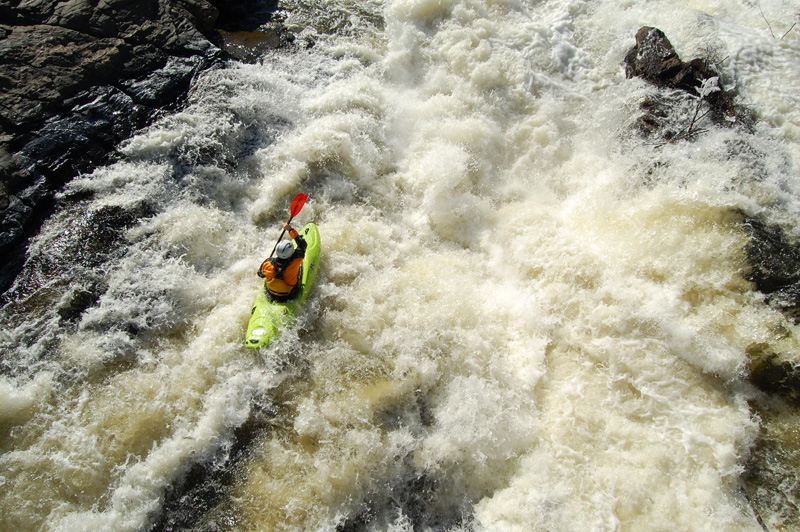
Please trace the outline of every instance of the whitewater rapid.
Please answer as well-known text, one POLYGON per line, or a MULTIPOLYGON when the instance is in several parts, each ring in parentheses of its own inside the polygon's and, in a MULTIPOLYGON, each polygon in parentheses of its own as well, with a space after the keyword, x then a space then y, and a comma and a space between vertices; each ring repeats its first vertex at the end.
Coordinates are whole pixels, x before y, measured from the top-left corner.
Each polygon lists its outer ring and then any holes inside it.
MULTIPOLYGON (((749 348, 757 345, 797 355, 797 327, 769 307, 746 280, 744 216, 761 216, 798 238, 800 130, 800 29, 788 30, 800 11, 798 2, 650 1, 395 0, 284 3, 286 25, 310 46, 270 54, 257 64, 236 64, 207 73, 195 83, 189 106, 124 143, 121 161, 74 180, 62 194, 66 207, 46 225, 28 253, 47 264, 30 282, 36 289, 20 303, 3 308, 3 375, 0 379, 0 529, 21 531, 150 530, 194 466, 231 473, 209 509, 196 511, 194 530, 380 530, 570 531, 763 530, 741 478, 762 422, 749 404, 761 396, 745 379, 749 348), (642 80, 625 78, 622 60, 645 24, 663 29, 685 61, 712 49, 722 56, 726 82, 759 117, 753 129, 710 127, 692 142, 656 143, 635 133, 640 103, 657 90, 642 80), (323 247, 321 270, 305 313, 270 349, 256 353, 242 347, 250 306, 260 285, 255 273, 277 237, 293 197, 301 191, 311 196, 295 224, 318 223, 323 247), (82 216, 118 211, 136 214, 99 262, 80 262, 82 216), (63 310, 90 288, 102 294, 77 316, 65 319, 63 310), (261 423, 234 464, 238 430, 256 419, 261 423)), ((785 489, 786 504, 756 508, 770 530, 792 530, 799 523, 792 488, 785 489)))

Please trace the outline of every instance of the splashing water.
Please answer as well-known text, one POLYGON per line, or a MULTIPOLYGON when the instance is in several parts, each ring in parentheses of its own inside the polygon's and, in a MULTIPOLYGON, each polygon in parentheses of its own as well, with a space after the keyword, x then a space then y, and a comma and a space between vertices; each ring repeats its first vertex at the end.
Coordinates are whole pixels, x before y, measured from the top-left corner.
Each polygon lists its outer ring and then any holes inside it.
MULTIPOLYGON (((760 394, 744 380, 749 348, 758 344, 797 354, 796 327, 770 308, 748 282, 742 215, 762 216, 799 238, 796 159, 800 156, 800 33, 772 38, 758 9, 732 0, 689 2, 398 0, 391 2, 286 3, 286 25, 314 46, 207 73, 194 88, 190 106, 126 142, 123 161, 73 181, 64 193, 65 208, 44 228, 28 254, 43 265, 16 285, 2 315, 3 375, 0 379, 0 522, 5 530, 147 530, 163 516, 165 500, 179 492, 194 465, 230 472, 223 495, 194 516, 194 530, 763 530, 740 479, 761 427, 751 404, 760 394), (727 51, 723 70, 759 118, 753 130, 710 128, 694 140, 655 146, 632 131, 640 102, 657 89, 625 76, 621 63, 639 26, 659 26, 686 58, 714 45, 727 51), (301 190, 312 197, 296 222, 317 222, 324 247, 320 274, 305 313, 268 351, 253 354, 242 346, 251 301, 259 287, 256 269, 273 245, 291 198, 301 190), (71 261, 98 238, 74 220, 122 212, 115 230, 91 261, 71 261), (237 430, 258 422, 237 458, 237 430)), ((757 508, 771 529, 789 530, 798 525, 796 492, 786 487, 781 505, 757 508)), ((793 20, 800 8, 789 2, 760 3, 775 25, 793 20)))

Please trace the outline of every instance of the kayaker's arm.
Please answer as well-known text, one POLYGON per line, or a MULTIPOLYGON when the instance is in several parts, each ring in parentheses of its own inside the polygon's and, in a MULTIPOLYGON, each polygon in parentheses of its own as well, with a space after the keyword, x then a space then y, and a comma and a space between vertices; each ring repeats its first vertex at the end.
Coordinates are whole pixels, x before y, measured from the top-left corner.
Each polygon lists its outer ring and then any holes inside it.
POLYGON ((284 225, 284 229, 288 232, 290 237, 297 242, 297 248, 294 256, 304 257, 307 247, 307 243, 302 236, 300 236, 298 232, 287 223, 284 225))
POLYGON ((262 278, 266 278, 267 281, 271 280, 275 275, 275 271, 272 263, 270 259, 266 259, 261 265, 258 271, 257 270, 257 275, 262 278))
MULTIPOLYGON (((290 237, 297 243, 297 247, 292 257, 304 258, 307 247, 307 243, 303 237, 299 235, 299 232, 293 228, 288 223, 284 225, 284 230, 288 232, 290 237)), ((266 278, 267 281, 271 280, 275 274, 274 268, 269 258, 262 263, 257 272, 257 275, 262 278, 266 278)))

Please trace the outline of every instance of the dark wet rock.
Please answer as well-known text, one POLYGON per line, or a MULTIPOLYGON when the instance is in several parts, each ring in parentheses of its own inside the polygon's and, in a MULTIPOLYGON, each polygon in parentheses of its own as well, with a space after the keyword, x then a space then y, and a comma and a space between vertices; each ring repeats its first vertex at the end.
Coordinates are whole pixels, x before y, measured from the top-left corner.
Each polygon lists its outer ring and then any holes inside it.
POLYGON ((400 476, 395 483, 385 485, 378 489, 370 490, 358 511, 342 520, 336 528, 336 532, 365 532, 370 530, 385 529, 401 515, 411 524, 413 530, 472 530, 472 517, 468 509, 469 505, 466 501, 458 501, 458 497, 433 475, 413 473, 413 467, 409 466, 406 476, 400 476))
POLYGON ((746 278, 755 284, 756 289, 767 296, 767 302, 780 310, 790 319, 796 323, 800 320, 800 244, 789 239, 781 228, 769 225, 761 220, 751 218, 744 221, 744 227, 751 237, 745 250, 751 269, 746 278))
POLYGON ((220 30, 223 50, 240 61, 251 63, 255 63, 268 51, 286 47, 294 42, 294 36, 286 30, 283 26, 278 24, 252 31, 232 31, 220 30))
MULTIPOLYGON (((800 404, 800 359, 792 347, 792 328, 779 325, 775 330, 777 342, 751 344, 747 350, 747 380, 764 394, 752 397, 750 405, 760 425, 758 439, 750 450, 742 477, 742 489, 759 523, 764 530, 780 529, 797 529, 800 524, 797 510, 800 499, 800 485, 797 481, 797 465, 800 458, 800 439, 798 435, 798 408, 800 404)), ((779 227, 768 223, 761 219, 744 217, 743 226, 751 238, 744 250, 751 269, 746 276, 765 297, 767 303, 779 310, 791 321, 798 322, 800 297, 800 246, 779 227)))
POLYGON ((222 0, 211 0, 211 3, 217 6, 219 10, 219 16, 216 22, 216 29, 228 31, 255 31, 271 23, 279 4, 278 0, 241 0, 233 2, 222 0))
POLYGON ((270 431, 277 414, 274 406, 269 398, 263 396, 255 397, 250 414, 246 422, 233 431, 232 440, 221 447, 210 461, 199 461, 191 465, 185 475, 167 490, 161 513, 151 527, 151 532, 166 532, 184 530, 198 532, 214 532, 232 529, 237 517, 229 503, 234 491, 236 476, 240 468, 250 457, 250 447, 257 438, 270 431))
POLYGON ((764 351, 766 346, 752 346, 748 354, 750 358, 749 371, 749 380, 758 388, 767 393, 781 397, 786 403, 796 407, 800 405, 800 361, 792 360, 774 353, 764 351))
MULTIPOLYGON (((115 206, 92 207, 91 203, 76 198, 68 204, 57 207, 57 222, 48 227, 31 246, 11 288, 0 296, 0 321, 6 334, 0 341, 0 348, 4 355, 0 361, 0 374, 23 378, 35 374, 45 365, 64 337, 64 331, 75 330, 88 308, 95 307, 102 296, 108 290, 107 277, 111 269, 108 264, 117 262, 127 251, 126 231, 150 210, 145 206, 126 208, 115 206), (28 349, 16 349, 23 345, 28 349)), ((71 380, 78 377, 67 370, 57 378, 71 380)), ((115 356, 115 367, 119 367, 121 357, 115 356)), ((112 349, 106 351, 112 359, 112 349)))
POLYGON ((77 102, 69 100, 91 87, 113 86, 120 81, 138 79, 143 82, 152 72, 164 68, 172 57, 188 57, 206 54, 214 57, 215 51, 205 34, 210 34, 217 11, 211 4, 200 0, 171 2, 160 0, 120 0, 100 3, 95 6, 88 0, 73 0, 62 3, 53 0, 24 4, 10 8, 16 11, 18 24, 9 26, 7 35, 0 43, 0 81, 5 89, 2 98, 4 126, 17 128, 11 134, 28 133, 55 114, 67 114, 77 102))
POLYGON ((686 123, 675 119, 676 110, 683 108, 685 113, 691 113, 691 109, 685 107, 685 97, 671 93, 654 93, 646 97, 639 105, 642 115, 636 120, 636 128, 642 135, 647 137, 658 136, 668 141, 678 138, 686 128, 686 123))
POLYGON ((764 530, 797 530, 800 525, 800 514, 797 510, 800 502, 800 484, 797 477, 797 465, 800 461, 800 438, 798 438, 798 425, 799 419, 795 409, 774 405, 770 407, 763 405, 757 410, 761 423, 761 432, 747 459, 742 477, 745 493, 756 515, 758 521, 764 530))
POLYGON ((219 46, 228 54, 240 61, 252 63, 257 62, 268 51, 287 47, 294 43, 295 37, 286 29, 280 16, 275 16, 275 12, 278 8, 278 0, 252 0, 239 2, 220 9, 220 15, 216 25, 219 32, 219 46))
MULTIPOLYGON (((760 422, 760 431, 758 439, 750 452, 742 478, 748 499, 757 515, 769 515, 770 530, 777 526, 787 529, 796 529, 800 523, 796 506, 800 498, 800 485, 797 481, 796 465, 800 456, 800 439, 797 432, 800 401, 800 359, 793 349, 783 349, 780 341, 771 344, 760 343, 749 346, 747 374, 748 381, 766 395, 753 399, 751 405, 760 422)), ((754 283, 756 289, 765 294, 767 303, 781 311, 790 320, 797 323, 800 312, 800 246, 779 227, 754 218, 744 220, 744 226, 750 236, 750 241, 746 247, 746 254, 752 269, 746 277, 754 283)), ((791 338, 792 330, 781 325, 777 332, 779 340, 791 338)), ((764 530, 769 529, 760 521, 764 530)))
POLYGON ((670 85, 670 81, 681 70, 683 63, 678 56, 671 43, 662 31, 651 27, 641 27, 636 34, 636 46, 625 56, 626 77, 640 77, 659 86, 670 85))
POLYGON ((641 105, 643 114, 636 124, 640 132, 648 136, 658 132, 667 140, 683 137, 689 138, 696 123, 707 113, 714 124, 728 127, 739 124, 749 124, 752 120, 747 111, 735 104, 734 95, 723 86, 721 73, 717 64, 706 58, 697 58, 685 63, 681 60, 670 41, 661 30, 651 27, 643 27, 636 33, 636 44, 624 58, 626 78, 639 77, 653 84, 660 89, 676 91, 684 96, 660 95, 646 99, 641 105), (717 78, 716 85, 720 90, 703 90, 704 83, 711 83, 712 78, 717 78), (681 105, 680 100, 685 100, 689 96, 697 105, 681 105), (681 123, 677 130, 672 126, 681 123), (703 109, 699 108, 700 103, 705 104, 703 109))
MULTIPOLYGON (((745 218, 743 226, 751 238, 745 249, 750 269, 746 276, 749 281, 753 282, 756 290, 764 294, 767 303, 781 312, 792 322, 797 323, 800 318, 800 245, 789 238, 781 228, 767 223, 757 218, 745 218)), ((778 353, 766 344, 755 344, 748 349, 748 360, 749 380, 759 389, 771 395, 780 397, 786 403, 795 406, 800 406, 800 360, 795 353, 778 353)), ((784 334, 791 334, 787 329, 784 334)))
POLYGON ((164 114, 180 109, 196 75, 231 58, 253 60, 268 47, 281 46, 291 41, 287 31, 279 34, 264 28, 277 6, 275 0, 244 0, 229 2, 218 0, 110 0, 100 3, 89 0, 40 0, 36 2, 13 0, 0 4, 0 202, 0 253, 6 258, 0 272, 0 292, 7 290, 19 270, 29 238, 52 212, 54 194, 76 176, 115 160, 118 143, 164 114), (242 31, 258 32, 257 42, 234 43, 242 31), (218 31, 222 24, 228 33, 218 31))
POLYGON ((30 254, 25 268, 16 280, 13 287, 0 297, 0 305, 14 304, 16 311, 23 314, 35 310, 39 306, 55 305, 62 318, 72 322, 99 298, 104 288, 102 281, 103 273, 99 267, 125 251, 119 245, 124 239, 125 231, 147 212, 145 208, 127 210, 117 206, 106 206, 95 209, 87 209, 80 204, 76 204, 62 215, 69 220, 58 233, 46 236, 30 254), (58 285, 63 285, 64 291, 56 290, 58 285), (49 294, 57 291, 61 296, 49 294))
POLYGON ((23 2, 15 0, 2 3, 0 37, 0 253, 12 259, 3 265, 1 291, 8 287, 25 246, 25 240, 51 212, 53 194, 75 176, 112 160, 118 143, 165 112, 178 109, 196 74, 221 62, 226 56, 212 41, 218 38, 213 26, 220 12, 216 6, 204 0, 112 0, 100 3, 84 0, 23 2))

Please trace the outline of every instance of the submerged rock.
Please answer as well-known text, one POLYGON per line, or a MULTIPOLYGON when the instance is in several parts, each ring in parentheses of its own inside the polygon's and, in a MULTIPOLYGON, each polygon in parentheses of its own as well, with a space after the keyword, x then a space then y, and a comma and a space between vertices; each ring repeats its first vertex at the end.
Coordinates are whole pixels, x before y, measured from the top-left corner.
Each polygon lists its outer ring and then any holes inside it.
MULTIPOLYGON (((754 284, 755 289, 764 294, 766 303, 780 311, 792 322, 797 323, 800 318, 800 244, 791 240, 782 229, 755 218, 748 218, 742 223, 750 238, 745 250, 751 270, 745 277, 754 284)), ((800 407, 800 359, 790 343, 783 348, 758 343, 748 347, 748 367, 749 381, 762 391, 781 400, 792 407, 800 407)), ((787 327, 777 331, 780 338, 791 339, 791 331, 787 327)))
MULTIPOLYGON (((797 323, 800 318, 800 244, 791 240, 779 226, 771 225, 760 219, 744 217, 742 226, 750 238, 744 250, 751 270, 744 277, 753 283, 755 289, 765 295, 765 302, 781 312, 792 322, 797 323)), ((800 360, 789 344, 785 352, 777 352, 784 348, 773 347, 765 343, 757 343, 748 348, 748 367, 749 381, 765 393, 779 397, 788 404, 800 407, 800 360)), ((787 328, 776 331, 779 338, 789 338, 792 332, 787 328)))
MULTIPOLYGON (((751 345, 748 349, 747 380, 766 395, 754 397, 750 403, 760 422, 760 434, 748 457, 742 478, 747 496, 755 512, 767 516, 771 527, 798 528, 797 506, 800 499, 800 486, 796 480, 797 466, 800 455, 800 441, 797 430, 798 410, 800 403, 800 362, 791 328, 780 325, 775 332, 777 341, 751 345)), ((787 318, 796 323, 800 314, 800 246, 794 242, 778 227, 770 225, 759 219, 745 219, 744 226, 751 237, 745 251, 752 269, 747 276, 757 290, 765 294, 767 303, 782 311, 787 318)), ((764 529, 769 529, 758 517, 764 529)))
POLYGON ((284 47, 294 41, 294 37, 280 25, 273 28, 261 28, 251 31, 232 31, 220 30, 223 50, 242 62, 254 63, 268 51, 284 47))
POLYGON ((240 61, 252 63, 257 62, 268 51, 286 47, 294 42, 294 36, 284 25, 280 16, 274 16, 278 6, 277 0, 242 0, 238 2, 226 4, 225 9, 221 9, 219 18, 216 25, 219 31, 219 45, 226 53, 240 61))
POLYGON ((798 431, 799 416, 791 408, 770 412, 760 411, 762 430, 757 441, 750 451, 742 477, 748 498, 764 531, 797 530, 800 526, 800 483, 797 478, 797 470, 800 463, 800 435, 798 431))
POLYGON ((791 354, 774 352, 767 345, 757 344, 748 348, 748 360, 749 381, 762 391, 771 395, 780 397, 786 403, 794 407, 800 406, 800 361, 791 354))
POLYGON ((140 217, 147 214, 145 206, 132 210, 127 210, 117 206, 104 206, 92 209, 81 204, 77 204, 60 215, 69 220, 59 232, 46 235, 29 253, 26 266, 17 278, 13 287, 0 296, 0 308, 14 303, 14 312, 24 314, 36 311, 38 307, 55 307, 63 320, 74 321, 101 296, 103 288, 103 266, 110 258, 119 256, 125 251, 119 247, 124 240, 124 232, 140 217))
POLYGON ((757 219, 751 218, 744 222, 744 227, 750 236, 750 241, 745 250, 751 269, 746 278, 755 284, 756 289, 767 296, 767 302, 779 310, 796 324, 800 319, 800 244, 789 239, 779 227, 769 225, 757 219))

